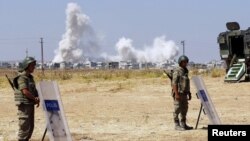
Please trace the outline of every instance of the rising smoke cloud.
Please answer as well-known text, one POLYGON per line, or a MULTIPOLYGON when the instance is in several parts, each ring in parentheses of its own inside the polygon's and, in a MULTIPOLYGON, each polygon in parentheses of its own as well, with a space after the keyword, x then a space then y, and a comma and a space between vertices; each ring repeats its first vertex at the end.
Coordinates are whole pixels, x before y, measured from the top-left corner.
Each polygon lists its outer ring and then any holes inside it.
POLYGON ((153 63, 159 62, 163 62, 169 60, 171 60, 178 55, 179 51, 179 47, 176 45, 174 41, 170 40, 166 40, 166 38, 163 34, 163 36, 157 37, 153 40, 153 44, 149 46, 146 46, 142 49, 141 50, 137 49, 133 46, 133 42, 132 39, 127 38, 123 37, 119 39, 115 46, 118 53, 118 55, 114 56, 106 56, 105 55, 106 59, 113 61, 117 60, 121 61, 125 61, 142 62, 140 63, 147 62, 155 62, 153 63))
POLYGON ((163 62, 167 60, 171 60, 178 55, 179 49, 175 42, 171 40, 166 40, 165 36, 156 37, 153 41, 152 45, 148 45, 141 49, 136 49, 133 45, 133 40, 128 38, 123 37, 119 39, 115 46, 116 52, 117 50, 117 55, 113 56, 106 54, 108 53, 103 53, 100 56, 99 38, 98 40, 97 35, 93 29, 90 24, 90 18, 82 12, 80 7, 75 3, 68 3, 66 10, 66 30, 62 37, 61 41, 59 43, 59 48, 55 52, 55 56, 52 62, 59 63, 64 61, 69 62, 75 62, 82 61, 86 58, 102 58, 108 61, 122 61, 145 62, 163 62))
POLYGON ((57 63, 65 61, 68 62, 76 62, 80 60, 82 60, 83 55, 90 55, 94 56, 97 51, 99 47, 96 35, 89 23, 90 22, 89 17, 82 12, 80 7, 75 3, 70 3, 67 5, 66 14, 66 32, 63 34, 62 39, 59 43, 59 47, 55 52, 55 56, 52 62, 57 62, 57 63))

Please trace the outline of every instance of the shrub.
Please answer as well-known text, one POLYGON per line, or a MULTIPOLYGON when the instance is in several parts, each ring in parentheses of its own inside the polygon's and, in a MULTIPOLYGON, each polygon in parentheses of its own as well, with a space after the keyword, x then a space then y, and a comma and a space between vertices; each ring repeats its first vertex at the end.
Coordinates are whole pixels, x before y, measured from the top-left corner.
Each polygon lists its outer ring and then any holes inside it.
POLYGON ((211 77, 215 78, 216 77, 220 77, 226 74, 222 73, 225 71, 221 69, 212 69, 211 72, 211 77))

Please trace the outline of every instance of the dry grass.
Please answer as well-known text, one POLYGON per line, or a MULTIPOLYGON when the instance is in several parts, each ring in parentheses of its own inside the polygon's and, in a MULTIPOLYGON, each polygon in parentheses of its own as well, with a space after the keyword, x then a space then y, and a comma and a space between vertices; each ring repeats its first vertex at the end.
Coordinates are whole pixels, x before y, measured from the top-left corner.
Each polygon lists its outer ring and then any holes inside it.
POLYGON ((211 77, 215 78, 216 77, 220 77, 225 76, 225 70, 217 69, 213 69, 211 72, 211 77))
MULTIPOLYGON (((163 70, 79 70, 75 71, 69 70, 46 70, 43 78, 40 71, 36 70, 34 74, 37 82, 43 79, 57 80, 59 86, 64 110, 72 137, 74 141, 82 141, 86 140, 91 141, 129 141, 163 141, 167 140, 172 141, 182 140, 189 141, 202 141, 207 140, 207 131, 201 128, 208 125, 208 118, 202 113, 198 129, 184 132, 175 131, 172 116, 173 108, 173 104, 169 79, 163 75, 163 70)), ((249 88, 250 83, 224 83, 222 73, 217 77, 212 77, 212 71, 202 74, 201 72, 190 70, 190 78, 194 75, 202 75, 208 91, 223 124, 246 124, 250 123, 249 114, 250 101, 249 88)), ((17 126, 16 108, 13 99, 13 92, 5 77, 5 73, 10 76, 14 74, 14 70, 0 70, 0 99, 1 97, 0 110, 0 136, 5 140, 14 141, 16 136, 17 126)), ((41 107, 36 110, 36 121, 34 133, 32 137, 32 141, 37 141, 41 139, 46 124, 44 116, 43 110, 41 107)), ((200 101, 193 95, 193 99, 189 102, 188 123, 190 125, 195 126, 200 106, 200 101)), ((191 93, 195 95, 195 87, 191 83, 191 93)), ((47 135, 45 141, 49 141, 47 135)))
MULTIPOLYGON (((152 78, 164 78, 166 77, 161 69, 155 69, 133 70, 99 70, 89 69, 86 69, 82 70, 45 70, 44 76, 41 71, 42 70, 35 70, 34 74, 36 81, 45 80, 54 80, 58 81, 73 80, 77 80, 81 81, 82 80, 85 82, 89 83, 93 81, 124 80, 131 79, 152 78)), ((212 78, 224 76, 226 72, 222 69, 213 69, 209 71, 200 71, 197 69, 191 69, 190 72, 190 76, 196 75, 209 76, 214 77, 212 78)), ((9 78, 13 78, 16 74, 16 70, 0 69, 0 87, 4 87, 8 86, 5 75, 8 75, 9 78)))

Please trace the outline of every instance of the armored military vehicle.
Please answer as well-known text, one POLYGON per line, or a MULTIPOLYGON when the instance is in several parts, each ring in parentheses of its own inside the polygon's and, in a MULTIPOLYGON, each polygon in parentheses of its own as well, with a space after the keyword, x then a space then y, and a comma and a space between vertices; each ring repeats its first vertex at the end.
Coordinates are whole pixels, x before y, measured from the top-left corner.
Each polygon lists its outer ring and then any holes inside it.
POLYGON ((228 22, 227 21, 226 26, 228 30, 219 34, 217 38, 217 41, 219 45, 220 54, 221 60, 224 60, 226 64, 226 71, 225 82, 238 82, 243 78, 247 81, 249 81, 250 75, 250 26, 248 29, 244 30, 240 30, 240 25, 236 22, 228 22))

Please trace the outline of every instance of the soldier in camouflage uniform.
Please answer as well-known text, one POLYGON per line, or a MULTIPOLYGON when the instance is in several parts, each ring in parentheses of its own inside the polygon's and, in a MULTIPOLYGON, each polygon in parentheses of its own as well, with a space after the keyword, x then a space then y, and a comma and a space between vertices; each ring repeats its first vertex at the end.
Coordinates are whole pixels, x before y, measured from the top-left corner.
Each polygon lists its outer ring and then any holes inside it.
POLYGON ((175 69, 173 73, 172 84, 173 93, 174 103, 174 111, 173 115, 174 117, 175 129, 178 130, 189 130, 194 128, 189 126, 186 123, 186 117, 188 109, 188 100, 191 100, 190 85, 190 81, 188 76, 188 72, 187 65, 189 60, 187 56, 183 55, 179 57, 178 61, 179 65, 178 68, 175 69), (179 122, 179 115, 180 113, 180 118, 181 120, 179 122))
POLYGON ((34 105, 38 105, 35 107, 39 107, 39 102, 40 102, 35 84, 35 82, 31 73, 33 73, 34 69, 35 69, 36 61, 33 57, 26 57, 23 61, 20 68, 19 73, 14 79, 13 81, 15 89, 15 101, 18 108, 19 129, 18 132, 18 141, 29 141, 32 135, 34 127, 34 116, 35 114, 34 105))

